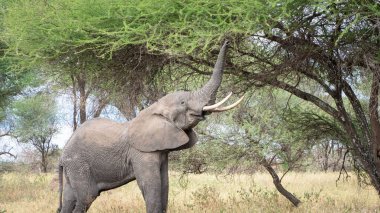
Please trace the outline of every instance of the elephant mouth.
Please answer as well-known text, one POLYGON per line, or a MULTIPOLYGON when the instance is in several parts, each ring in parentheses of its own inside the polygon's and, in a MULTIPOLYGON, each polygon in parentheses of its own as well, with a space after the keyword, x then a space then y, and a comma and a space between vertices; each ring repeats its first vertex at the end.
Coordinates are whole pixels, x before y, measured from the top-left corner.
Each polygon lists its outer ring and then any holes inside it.
POLYGON ((205 114, 202 110, 202 113, 191 113, 191 116, 196 118, 198 120, 204 120, 205 118, 205 114))

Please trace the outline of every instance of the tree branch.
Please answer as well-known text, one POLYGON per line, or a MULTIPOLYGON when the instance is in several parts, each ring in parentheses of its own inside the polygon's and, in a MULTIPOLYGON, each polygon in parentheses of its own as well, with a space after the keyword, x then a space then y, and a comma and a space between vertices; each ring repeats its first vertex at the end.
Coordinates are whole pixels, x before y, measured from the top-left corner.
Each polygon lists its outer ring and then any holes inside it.
POLYGON ((314 104, 327 113, 333 117, 338 120, 341 120, 340 115, 339 117, 340 113, 337 110, 328 104, 317 97, 308 93, 305 92, 295 87, 284 82, 283 82, 276 80, 274 80, 268 83, 271 84, 271 85, 282 89, 304 100, 312 102, 314 104))
POLYGON ((11 130, 9 130, 5 132, 0 134, 0 137, 9 136, 11 136, 10 132, 11 134, 11 130))
MULTIPOLYGON (((366 137, 367 141, 371 141, 370 132, 369 133, 370 129, 364 111, 361 104, 351 87, 347 82, 343 80, 342 83, 342 88, 344 92, 348 98, 356 115, 357 118, 361 124, 366 137)), ((376 102, 377 104, 377 99, 376 102)))
POLYGON ((209 75, 213 74, 210 72, 206 72, 202 71, 194 66, 192 65, 179 60, 175 61, 179 64, 184 65, 184 66, 189 68, 195 72, 196 73, 204 75, 209 75))
POLYGON ((341 176, 343 173, 344 172, 346 176, 346 180, 347 179, 350 177, 347 171, 346 170, 345 165, 346 157, 349 152, 349 150, 348 148, 344 154, 341 168, 339 174, 338 179, 337 177, 336 183, 336 185, 339 180, 340 180, 341 176))
MULTIPOLYGON (((9 150, 0 151, 0 156, 3 155, 8 155, 14 158, 18 158, 13 154, 12 155, 11 150, 14 148, 9 148, 9 150)), ((6 149, 6 148, 7 147, 3 148, 6 149)))
POLYGON ((101 101, 99 105, 96 109, 93 116, 95 118, 99 117, 104 108, 107 106, 108 102, 109 101, 101 101))
POLYGON ((301 202, 300 200, 291 193, 285 189, 282 185, 280 180, 277 174, 273 168, 270 165, 264 157, 260 162, 260 163, 270 174, 272 176, 273 182, 277 190, 290 201, 293 205, 297 207, 301 202))

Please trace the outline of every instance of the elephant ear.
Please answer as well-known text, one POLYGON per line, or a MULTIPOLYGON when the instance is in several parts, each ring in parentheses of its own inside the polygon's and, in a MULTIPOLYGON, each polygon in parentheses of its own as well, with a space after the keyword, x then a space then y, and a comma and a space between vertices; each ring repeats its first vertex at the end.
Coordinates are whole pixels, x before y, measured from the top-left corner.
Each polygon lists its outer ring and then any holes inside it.
POLYGON ((185 131, 189 138, 189 139, 188 143, 185 144, 179 147, 172 150, 173 151, 179 150, 186 149, 193 147, 196 143, 198 139, 197 135, 194 130, 190 129, 185 131))
POLYGON ((166 118, 164 116, 157 114, 150 114, 152 115, 137 116, 128 126, 127 133, 126 137, 130 144, 135 148, 143 152, 151 152, 163 150, 169 150, 174 149, 183 145, 189 142, 189 138, 185 132, 181 129, 177 127, 166 118))

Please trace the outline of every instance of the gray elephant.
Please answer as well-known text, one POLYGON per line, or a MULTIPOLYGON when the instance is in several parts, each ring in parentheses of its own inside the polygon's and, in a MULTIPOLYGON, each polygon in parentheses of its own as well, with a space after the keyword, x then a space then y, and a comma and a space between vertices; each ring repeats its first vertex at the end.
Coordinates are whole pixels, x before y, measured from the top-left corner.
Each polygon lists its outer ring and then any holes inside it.
POLYGON ((221 83, 225 56, 228 44, 226 41, 220 51, 211 79, 200 89, 196 91, 178 91, 165 96, 149 107, 141 111, 135 119, 125 123, 119 123, 106 119, 100 118, 87 121, 74 132, 64 148, 59 165, 59 188, 60 192, 58 212, 85 212, 100 193, 126 184, 131 181, 136 180, 145 200, 147 212, 166 212, 168 200, 168 152, 192 147, 197 141, 196 133, 191 129, 204 119, 206 114, 228 110, 238 105, 242 98, 230 106, 220 107, 230 95, 220 102, 215 104, 215 98, 217 90, 221 83), (63 206, 62 199, 63 172, 66 180, 63 193, 63 206))

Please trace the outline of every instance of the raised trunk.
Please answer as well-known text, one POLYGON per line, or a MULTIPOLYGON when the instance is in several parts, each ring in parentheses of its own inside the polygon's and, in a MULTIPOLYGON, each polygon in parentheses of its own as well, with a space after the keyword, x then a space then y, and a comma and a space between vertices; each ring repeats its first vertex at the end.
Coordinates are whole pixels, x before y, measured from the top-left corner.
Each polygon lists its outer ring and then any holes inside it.
POLYGON ((208 101, 208 105, 213 104, 215 103, 217 91, 221 83, 224 68, 224 64, 226 52, 228 46, 228 42, 226 41, 220 50, 217 61, 216 61, 211 79, 200 89, 196 92, 198 93, 201 99, 208 101))

